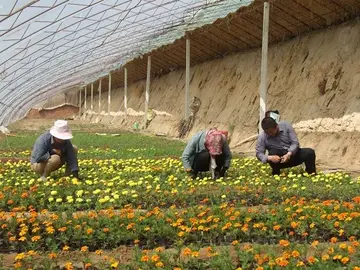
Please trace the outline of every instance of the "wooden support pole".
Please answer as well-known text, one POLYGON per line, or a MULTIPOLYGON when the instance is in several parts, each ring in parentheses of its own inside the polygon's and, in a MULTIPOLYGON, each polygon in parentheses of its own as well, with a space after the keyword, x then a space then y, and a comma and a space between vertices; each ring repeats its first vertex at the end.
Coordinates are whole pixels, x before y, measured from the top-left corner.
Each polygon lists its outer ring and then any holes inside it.
POLYGON ((268 49, 268 45, 269 23, 269 3, 265 1, 264 5, 263 20, 263 28, 262 49, 261 71, 260 96, 260 114, 259 129, 259 133, 261 130, 261 122, 264 117, 265 117, 266 107, 267 84, 267 71, 268 49))
POLYGON ((109 74, 109 79, 108 94, 108 115, 110 115, 111 103, 111 71, 109 74))
POLYGON ((185 120, 187 120, 190 115, 189 107, 190 97, 189 98, 190 92, 190 39, 186 39, 186 77, 185 96, 185 120))
POLYGON ((125 118, 127 115, 127 68, 124 68, 124 108, 125 118))
POLYGON ((151 56, 148 56, 147 74, 146 86, 145 101, 144 122, 144 126, 146 129, 147 117, 149 105, 150 87, 151 65, 151 56))
POLYGON ((87 105, 87 99, 86 101, 87 97, 87 86, 85 86, 84 95, 84 112, 86 115, 87 105))
POLYGON ((102 84, 102 79, 100 79, 99 84, 98 90, 99 92, 99 96, 98 107, 99 107, 98 109, 98 113, 100 117, 101 111, 101 100, 102 84))
POLYGON ((82 91, 80 87, 79 94, 79 117, 81 117, 81 113, 82 103, 82 98, 81 93, 82 91))
POLYGON ((92 112, 93 112, 93 82, 91 85, 91 103, 90 107, 92 112))

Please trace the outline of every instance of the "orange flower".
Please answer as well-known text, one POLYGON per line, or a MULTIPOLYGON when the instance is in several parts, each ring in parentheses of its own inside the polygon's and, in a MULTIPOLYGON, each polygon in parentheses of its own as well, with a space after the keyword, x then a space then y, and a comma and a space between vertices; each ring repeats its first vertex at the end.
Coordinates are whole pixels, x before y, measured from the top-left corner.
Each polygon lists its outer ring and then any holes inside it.
POLYGON ((341 261, 344 265, 348 263, 350 260, 348 257, 343 257, 341 260, 341 261))
POLYGON ((355 252, 355 248, 351 246, 348 246, 348 250, 349 254, 354 254, 355 252))
POLYGON ((294 229, 298 227, 298 223, 293 221, 294 222, 290 222, 292 223, 290 224, 293 229, 294 227, 294 229))
POLYGON ((91 267, 93 265, 90 263, 86 263, 84 266, 85 269, 87 269, 91 267))
POLYGON ((327 254, 323 254, 325 255, 322 255, 322 260, 325 261, 329 259, 331 257, 327 254))
POLYGON ((81 252, 87 252, 88 251, 88 247, 86 246, 82 246, 81 248, 81 252))
POLYGON ((104 228, 103 231, 105 233, 109 232, 110 230, 108 228, 104 228))
POLYGON ((67 251, 71 248, 69 246, 65 245, 62 250, 65 251, 67 251))
POLYGON ((313 247, 319 246, 318 245, 319 243, 320 242, 316 240, 312 242, 311 245, 313 247))
POLYGON ((95 253, 96 255, 100 255, 104 252, 101 250, 96 250, 95 253))
POLYGON ((31 239, 32 242, 36 242, 42 237, 38 236, 33 236, 31 239))
POLYGON ((90 228, 86 230, 87 234, 89 234, 89 235, 93 233, 93 230, 94 229, 90 228))
POLYGON ((360 196, 356 196, 358 197, 354 197, 352 200, 356 203, 360 204, 360 196))
POLYGON ((234 246, 238 244, 240 242, 238 240, 234 240, 231 244, 234 246))
POLYGON ((53 259, 57 257, 56 253, 51 253, 47 256, 51 259, 53 259))
POLYGON ((290 242, 287 240, 280 240, 279 243, 281 246, 285 247, 289 246, 290 242))
POLYGON ((157 252, 161 252, 165 250, 165 248, 163 247, 159 247, 155 248, 155 251, 157 252))
POLYGON ((311 257, 307 258, 307 260, 310 264, 314 264, 316 261, 316 260, 313 256, 309 256, 311 257))
POLYGON ((58 231, 63 232, 64 232, 68 229, 66 227, 62 227, 58 229, 58 231))
POLYGON ((147 255, 143 255, 141 258, 141 262, 148 262, 149 261, 149 257, 147 255))
POLYGON ((155 254, 154 256, 153 254, 151 258, 152 262, 158 262, 160 258, 159 256, 155 254))
POLYGON ((280 230, 281 228, 281 226, 279 225, 275 225, 274 227, 273 225, 273 230, 276 231, 280 230))
POLYGON ((190 248, 185 248, 182 253, 183 253, 184 256, 187 256, 192 254, 192 252, 190 248))
POLYGON ((284 267, 286 267, 289 263, 285 258, 281 257, 275 259, 277 265, 284 267))
POLYGON ((19 261, 15 263, 14 266, 16 268, 18 268, 22 267, 22 263, 19 261))
POLYGON ((294 250, 295 251, 292 251, 291 255, 293 255, 291 256, 295 258, 300 256, 300 253, 298 251, 294 250))
POLYGON ((337 242, 337 238, 336 237, 332 237, 330 240, 331 243, 336 243, 337 242))

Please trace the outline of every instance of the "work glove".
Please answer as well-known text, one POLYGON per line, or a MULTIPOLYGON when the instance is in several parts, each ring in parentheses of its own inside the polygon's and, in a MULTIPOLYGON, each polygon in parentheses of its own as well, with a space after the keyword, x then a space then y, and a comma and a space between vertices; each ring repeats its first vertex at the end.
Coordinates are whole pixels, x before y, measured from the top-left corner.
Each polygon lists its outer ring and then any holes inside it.
POLYGON ((79 174, 78 170, 74 170, 76 171, 72 171, 73 177, 79 179, 77 180, 81 180, 80 176, 79 178, 79 174))
POLYGON ((190 168, 189 168, 185 169, 185 170, 188 176, 192 178, 193 180, 195 178, 193 170, 190 168))
POLYGON ((225 175, 226 171, 230 168, 224 166, 224 168, 223 166, 219 173, 219 177, 225 177, 225 175))

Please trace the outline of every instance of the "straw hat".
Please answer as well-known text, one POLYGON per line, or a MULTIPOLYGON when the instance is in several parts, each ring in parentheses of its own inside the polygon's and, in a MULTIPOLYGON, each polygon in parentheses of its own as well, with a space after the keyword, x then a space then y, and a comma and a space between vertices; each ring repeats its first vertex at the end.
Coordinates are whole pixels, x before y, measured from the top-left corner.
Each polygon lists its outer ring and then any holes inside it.
POLYGON ((56 138, 63 140, 69 140, 73 138, 72 133, 68 125, 68 122, 64 120, 58 120, 56 121, 55 121, 54 125, 50 130, 50 134, 56 138))

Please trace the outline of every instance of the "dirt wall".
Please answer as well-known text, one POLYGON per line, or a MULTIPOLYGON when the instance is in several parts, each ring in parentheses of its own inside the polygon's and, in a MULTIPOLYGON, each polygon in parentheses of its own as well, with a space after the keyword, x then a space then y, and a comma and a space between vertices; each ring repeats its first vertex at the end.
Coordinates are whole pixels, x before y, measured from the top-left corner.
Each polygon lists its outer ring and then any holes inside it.
POLYGON ((61 106, 53 108, 54 109, 31 109, 26 116, 26 119, 66 119, 73 118, 78 115, 79 109, 78 107, 71 105, 61 105, 61 106))
MULTIPOLYGON (((360 141, 360 45, 360 24, 357 20, 342 25, 311 33, 271 47, 269 51, 268 89, 267 104, 268 108, 280 110, 282 119, 292 122, 298 131, 302 146, 315 147, 321 161, 332 166, 360 168, 360 151, 354 151, 360 141)), ((224 128, 234 127, 233 144, 257 133, 259 110, 259 93, 261 50, 255 50, 244 53, 232 55, 191 67, 191 96, 198 96, 202 102, 196 121, 195 126, 189 135, 201 129, 213 126, 224 128)), ((183 115, 184 103, 185 70, 178 70, 159 78, 153 78, 151 83, 150 108, 170 114, 170 116, 155 117, 148 129, 153 132, 164 132, 173 136, 177 136, 176 125, 183 115)), ((143 111, 145 96, 145 80, 129 86, 128 106, 137 112, 143 111)), ((123 111, 123 89, 113 90, 111 112, 123 111)), ((123 116, 117 116, 112 123, 131 126, 131 121, 124 120, 123 116)), ((236 150, 247 152, 253 150, 254 144, 249 142, 236 150)), ((107 108, 107 96, 103 95, 102 108, 107 108)), ((98 110, 98 101, 94 101, 94 111, 98 110)), ((137 116, 139 121, 143 117, 137 116)))

